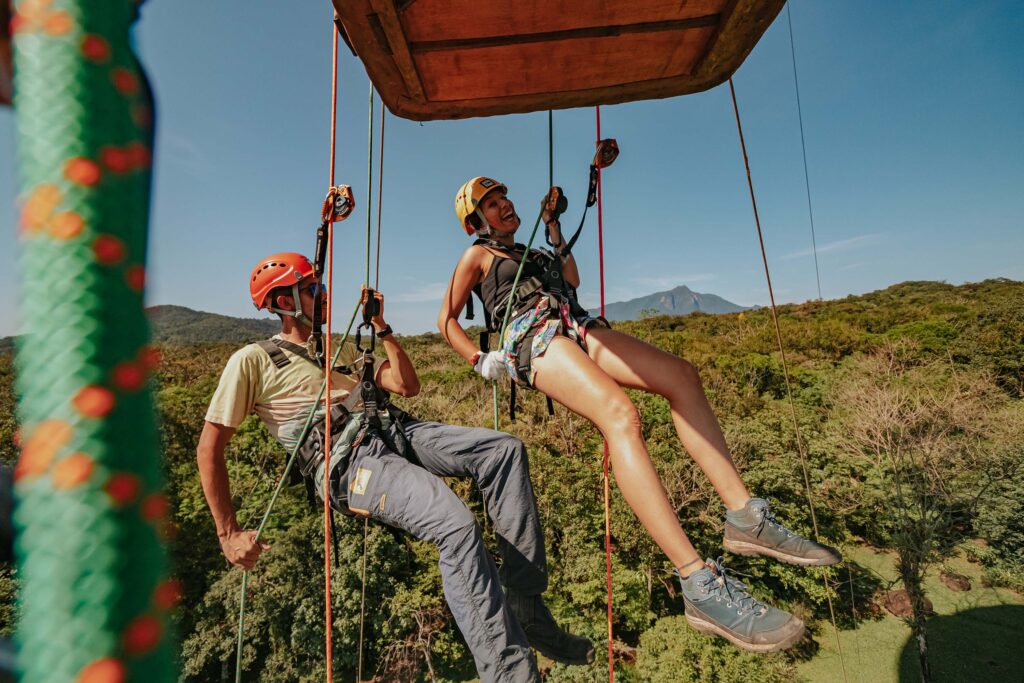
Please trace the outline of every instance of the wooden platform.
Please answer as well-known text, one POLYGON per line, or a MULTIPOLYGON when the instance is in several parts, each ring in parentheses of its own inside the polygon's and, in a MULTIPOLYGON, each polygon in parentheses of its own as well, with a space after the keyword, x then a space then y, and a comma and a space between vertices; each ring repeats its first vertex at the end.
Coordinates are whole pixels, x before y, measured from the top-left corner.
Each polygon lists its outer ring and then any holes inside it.
POLYGON ((391 112, 412 120, 452 119, 596 105, 675 96, 706 90, 727 80, 741 64, 784 5, 784 0, 514 0, 502 3, 485 0, 333 0, 347 37, 391 112))

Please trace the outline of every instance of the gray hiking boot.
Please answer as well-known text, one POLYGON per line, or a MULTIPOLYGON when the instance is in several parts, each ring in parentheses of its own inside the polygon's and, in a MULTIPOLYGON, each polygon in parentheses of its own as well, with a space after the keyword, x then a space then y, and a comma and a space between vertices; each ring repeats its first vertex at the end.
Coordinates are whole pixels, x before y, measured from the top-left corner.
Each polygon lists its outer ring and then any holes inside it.
POLYGON ((790 564, 802 566, 825 566, 837 564, 843 560, 838 550, 805 538, 787 528, 777 520, 771 510, 769 500, 752 497, 741 511, 727 511, 723 545, 726 550, 737 555, 752 556, 768 556, 790 564))
POLYGON ((570 665, 583 665, 593 663, 595 655, 594 648, 589 638, 568 633, 559 627, 551 613, 544 603, 540 595, 521 595, 510 591, 507 597, 509 605, 525 632, 530 645, 543 655, 554 661, 570 665))
POLYGON ((805 626, 801 620, 786 612, 763 604, 752 597, 742 583, 728 575, 720 557, 718 561, 706 560, 705 567, 684 578, 678 574, 684 598, 686 621, 699 632, 721 636, 744 650, 760 653, 773 652, 789 648, 803 637, 805 626))

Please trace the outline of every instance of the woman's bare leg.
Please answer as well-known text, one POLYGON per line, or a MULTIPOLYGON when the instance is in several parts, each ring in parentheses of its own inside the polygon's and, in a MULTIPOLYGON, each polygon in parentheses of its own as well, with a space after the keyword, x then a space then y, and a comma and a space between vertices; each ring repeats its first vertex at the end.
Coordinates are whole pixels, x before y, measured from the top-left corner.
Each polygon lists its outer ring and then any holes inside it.
POLYGON ((636 338, 617 331, 603 328, 590 328, 586 336, 588 353, 598 366, 620 385, 652 392, 665 397, 669 402, 676 431, 686 450, 706 474, 727 507, 736 510, 743 508, 750 496, 734 465, 719 423, 707 399, 697 370, 687 361, 636 338))
POLYGON ((556 337, 542 357, 534 359, 536 388, 595 424, 607 440, 611 463, 614 469, 617 483, 625 499, 655 541, 677 568, 683 568, 700 560, 699 556, 680 525, 677 513, 670 502, 641 435, 639 414, 619 384, 595 364, 579 346, 564 337, 556 337))

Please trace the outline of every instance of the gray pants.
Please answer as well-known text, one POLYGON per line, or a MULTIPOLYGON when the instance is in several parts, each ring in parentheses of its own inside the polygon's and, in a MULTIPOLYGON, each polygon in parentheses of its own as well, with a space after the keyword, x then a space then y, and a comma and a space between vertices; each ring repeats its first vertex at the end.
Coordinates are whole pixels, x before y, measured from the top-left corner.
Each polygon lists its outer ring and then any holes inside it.
POLYGON ((395 445, 390 433, 383 438, 369 434, 353 456, 338 485, 346 486, 349 508, 438 545, 444 593, 452 613, 474 657, 478 673, 484 683, 532 682, 540 680, 525 634, 506 603, 501 583, 520 594, 537 595, 547 589, 546 558, 524 444, 513 436, 491 430, 409 420, 402 426, 423 467, 416 466, 394 452, 395 445), (479 485, 496 532, 503 563, 500 573, 483 542, 481 530, 473 514, 440 477, 472 477, 479 485))

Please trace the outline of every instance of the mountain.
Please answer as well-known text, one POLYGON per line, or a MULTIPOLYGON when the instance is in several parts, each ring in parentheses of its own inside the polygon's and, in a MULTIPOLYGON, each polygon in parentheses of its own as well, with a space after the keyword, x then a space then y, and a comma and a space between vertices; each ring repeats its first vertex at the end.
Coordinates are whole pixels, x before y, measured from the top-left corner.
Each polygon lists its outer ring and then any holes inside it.
MULTIPOLYGON (((146 309, 151 328, 152 340, 158 343, 189 344, 209 342, 223 342, 242 343, 268 337, 280 331, 280 324, 276 318, 261 319, 241 318, 193 310, 185 307, 173 305, 158 305, 146 309)), ((14 352, 14 337, 1 337, 0 342, 0 353, 14 352)))
MULTIPOLYGON (((747 309, 713 294, 692 292, 685 284, 670 290, 656 293, 626 301, 607 304, 605 317, 611 321, 636 320, 653 311, 655 315, 686 315, 697 311, 714 314, 739 312, 747 309)), ((591 311, 595 314, 600 311, 591 311)))
POLYGON ((245 342, 271 336, 280 330, 280 324, 276 318, 270 319, 237 318, 223 315, 193 310, 185 307, 172 305, 161 305, 148 308, 147 313, 151 326, 153 341, 160 343, 245 342))

